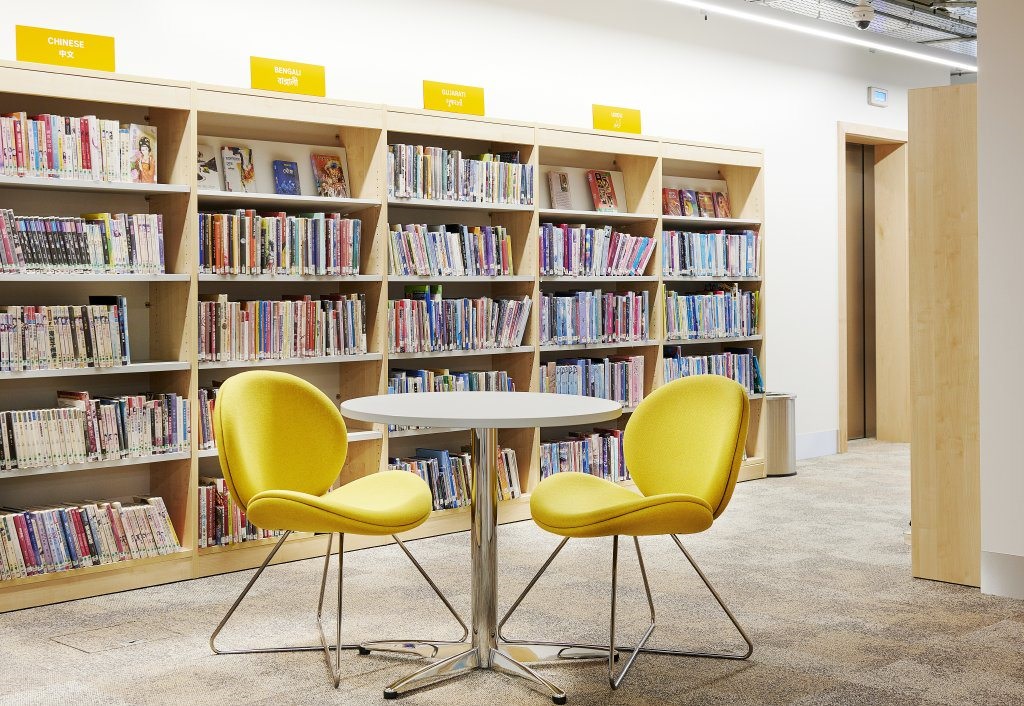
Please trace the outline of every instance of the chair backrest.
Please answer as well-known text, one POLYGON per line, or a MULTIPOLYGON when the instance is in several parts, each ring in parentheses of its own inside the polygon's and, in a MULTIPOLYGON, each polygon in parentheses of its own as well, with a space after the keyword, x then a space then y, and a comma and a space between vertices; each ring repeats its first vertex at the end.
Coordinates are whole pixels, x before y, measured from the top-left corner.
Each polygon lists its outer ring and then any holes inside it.
POLYGON ((245 507, 254 495, 265 490, 291 490, 320 496, 328 490, 341 471, 347 454, 347 429, 340 412, 323 392, 305 380, 285 373, 270 371, 247 371, 229 378, 220 386, 214 409, 214 430, 222 473, 232 497, 240 506, 245 507))
POLYGON ((662 386, 646 397, 632 414, 624 432, 624 455, 631 477, 644 495, 668 493, 685 493, 705 499, 713 509, 715 519, 723 512, 732 495, 742 460, 749 419, 749 403, 745 390, 736 382, 719 375, 699 375, 682 378, 662 386))

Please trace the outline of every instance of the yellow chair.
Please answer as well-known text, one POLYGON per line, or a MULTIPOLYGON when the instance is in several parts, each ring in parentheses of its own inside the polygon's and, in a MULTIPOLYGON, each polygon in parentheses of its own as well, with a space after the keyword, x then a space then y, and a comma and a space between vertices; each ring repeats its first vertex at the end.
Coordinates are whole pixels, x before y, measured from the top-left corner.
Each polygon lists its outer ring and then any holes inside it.
POLYGON ((733 492, 742 460, 749 419, 749 403, 744 388, 726 377, 702 374, 677 380, 656 390, 641 402, 626 425, 623 442, 626 465, 641 495, 609 481, 581 473, 560 472, 543 480, 530 496, 533 520, 542 528, 564 538, 500 621, 497 632, 503 641, 523 645, 544 644, 565 649, 557 654, 563 658, 586 658, 586 650, 598 649, 607 654, 610 686, 617 689, 639 653, 649 653, 745 660, 753 653, 753 643, 677 536, 705 531, 725 511, 733 492), (511 640, 501 634, 501 629, 571 537, 612 537, 612 580, 610 638, 608 646, 511 640), (748 648, 743 653, 709 653, 644 647, 655 627, 655 610, 638 536, 669 535, 685 556, 739 632, 748 648), (650 625, 617 676, 613 666, 621 649, 615 642, 618 547, 620 534, 633 537, 650 612, 650 625))
POLYGON ((214 412, 214 427, 221 469, 233 501, 246 511, 247 519, 259 528, 285 531, 212 634, 209 643, 215 654, 323 651, 335 689, 340 685, 340 650, 354 648, 367 655, 373 643, 341 644, 342 578, 345 534, 391 535, 462 627, 461 641, 467 637, 469 628, 396 534, 421 526, 432 513, 432 498, 429 486, 414 473, 395 471, 374 473, 331 490, 342 469, 347 453, 347 429, 341 414, 328 397, 313 385, 292 375, 269 371, 249 371, 229 378, 219 390, 214 412), (216 638, 291 532, 328 533, 316 618, 320 645, 269 647, 225 650, 217 647, 216 638), (327 643, 321 619, 334 532, 338 534, 337 624, 334 644, 327 643), (331 650, 336 654, 332 665, 331 650))

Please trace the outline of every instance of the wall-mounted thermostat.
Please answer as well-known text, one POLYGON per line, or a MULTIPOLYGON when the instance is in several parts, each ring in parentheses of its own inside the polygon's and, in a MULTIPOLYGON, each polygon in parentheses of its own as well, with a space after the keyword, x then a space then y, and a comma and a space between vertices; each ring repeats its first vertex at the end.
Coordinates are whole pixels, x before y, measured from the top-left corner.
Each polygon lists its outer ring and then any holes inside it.
POLYGON ((880 107, 886 107, 888 99, 888 90, 886 89, 875 87, 868 87, 868 103, 873 106, 880 107))

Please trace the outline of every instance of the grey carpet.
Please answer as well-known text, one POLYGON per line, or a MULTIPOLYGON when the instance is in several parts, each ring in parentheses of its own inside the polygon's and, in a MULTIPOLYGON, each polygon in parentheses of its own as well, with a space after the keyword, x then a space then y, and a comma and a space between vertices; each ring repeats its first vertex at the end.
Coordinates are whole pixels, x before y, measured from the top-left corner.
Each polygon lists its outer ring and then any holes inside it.
MULTIPOLYGON (((685 541, 753 637, 757 649, 748 663, 642 656, 620 691, 609 691, 602 663, 541 666, 538 670, 564 688, 572 704, 802 704, 1024 704, 1024 603, 983 596, 975 589, 911 579, 909 547, 903 537, 909 517, 908 446, 864 442, 852 444, 849 454, 800 463, 799 476, 740 484, 729 509, 710 531, 685 541)), ((343 686, 331 690, 320 654, 211 656, 206 643, 209 633, 251 573, 244 572, 0 615, 0 703, 179 704, 378 704, 384 685, 416 668, 416 660, 343 653, 343 686)), ((389 637, 454 637, 457 628, 395 546, 346 554, 345 641, 389 637)), ((610 540, 572 540, 508 627, 513 636, 600 642, 607 637, 610 540)), ((709 648, 739 646, 730 627, 669 539, 646 539, 643 545, 659 610, 658 644, 709 648)), ((320 562, 315 560, 271 567, 223 637, 238 645, 249 635, 258 641, 316 641, 312 619, 320 562)), ((477 674, 402 697, 404 705, 550 704, 549 700, 518 682, 491 672, 477 674)), ((558 540, 526 522, 500 528, 500 604, 507 605, 558 540)), ((469 603, 468 540, 464 533, 409 543, 412 549, 465 614, 469 603)), ((635 641, 647 619, 635 556, 626 550, 620 563, 620 636, 635 641)))

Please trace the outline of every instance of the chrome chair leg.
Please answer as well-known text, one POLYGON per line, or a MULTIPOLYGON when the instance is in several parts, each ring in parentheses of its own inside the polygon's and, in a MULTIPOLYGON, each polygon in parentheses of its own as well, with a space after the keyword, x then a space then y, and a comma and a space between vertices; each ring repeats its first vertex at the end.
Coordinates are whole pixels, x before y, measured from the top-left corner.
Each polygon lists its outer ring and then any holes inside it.
MULTIPOLYGON (((223 649, 217 646, 216 641, 218 636, 229 621, 239 606, 291 533, 287 530, 274 546, 211 635, 209 642, 212 652, 219 655, 230 654, 274 653, 291 652, 309 652, 320 651, 324 649, 323 643, 316 645, 261 647, 240 649, 223 649)), ((324 567, 321 582, 317 612, 317 622, 319 627, 321 621, 323 604, 327 573, 333 535, 329 535, 324 567)), ((358 649, 358 645, 342 645, 342 649, 358 649)), ((327 650, 335 650, 337 643, 327 646, 327 650)))
MULTIPOLYGON (((321 649, 323 650, 329 675, 336 689, 339 687, 341 678, 340 667, 341 650, 334 650, 335 656, 334 662, 332 666, 331 647, 327 642, 324 632, 321 618, 323 598, 326 582, 326 574, 330 555, 331 541, 333 537, 333 532, 329 537, 328 548, 325 558, 325 565, 320 594, 320 601, 317 614, 317 625, 320 639, 321 649)), ((341 628, 343 595, 344 533, 338 533, 339 542, 338 551, 338 574, 337 597, 337 608, 335 645, 341 644, 341 628)))
POLYGON ((615 535, 613 539, 611 588, 611 608, 608 671, 609 683, 612 689, 618 689, 626 675, 632 666, 656 627, 656 620, 654 604, 639 544, 638 537, 633 537, 650 612, 650 624, 643 636, 632 650, 625 664, 617 676, 614 671, 614 662, 612 655, 616 650, 615 636, 616 626, 617 581, 618 546, 619 536, 615 535))
POLYGON ((469 635, 469 628, 449 600, 398 536, 392 535, 394 540, 462 628, 462 634, 457 640, 380 640, 361 643, 358 650, 361 655, 368 655, 373 651, 406 654, 416 654, 428 658, 445 657, 464 651, 462 647, 469 635), (459 645, 458 649, 453 651, 452 645, 459 645))

